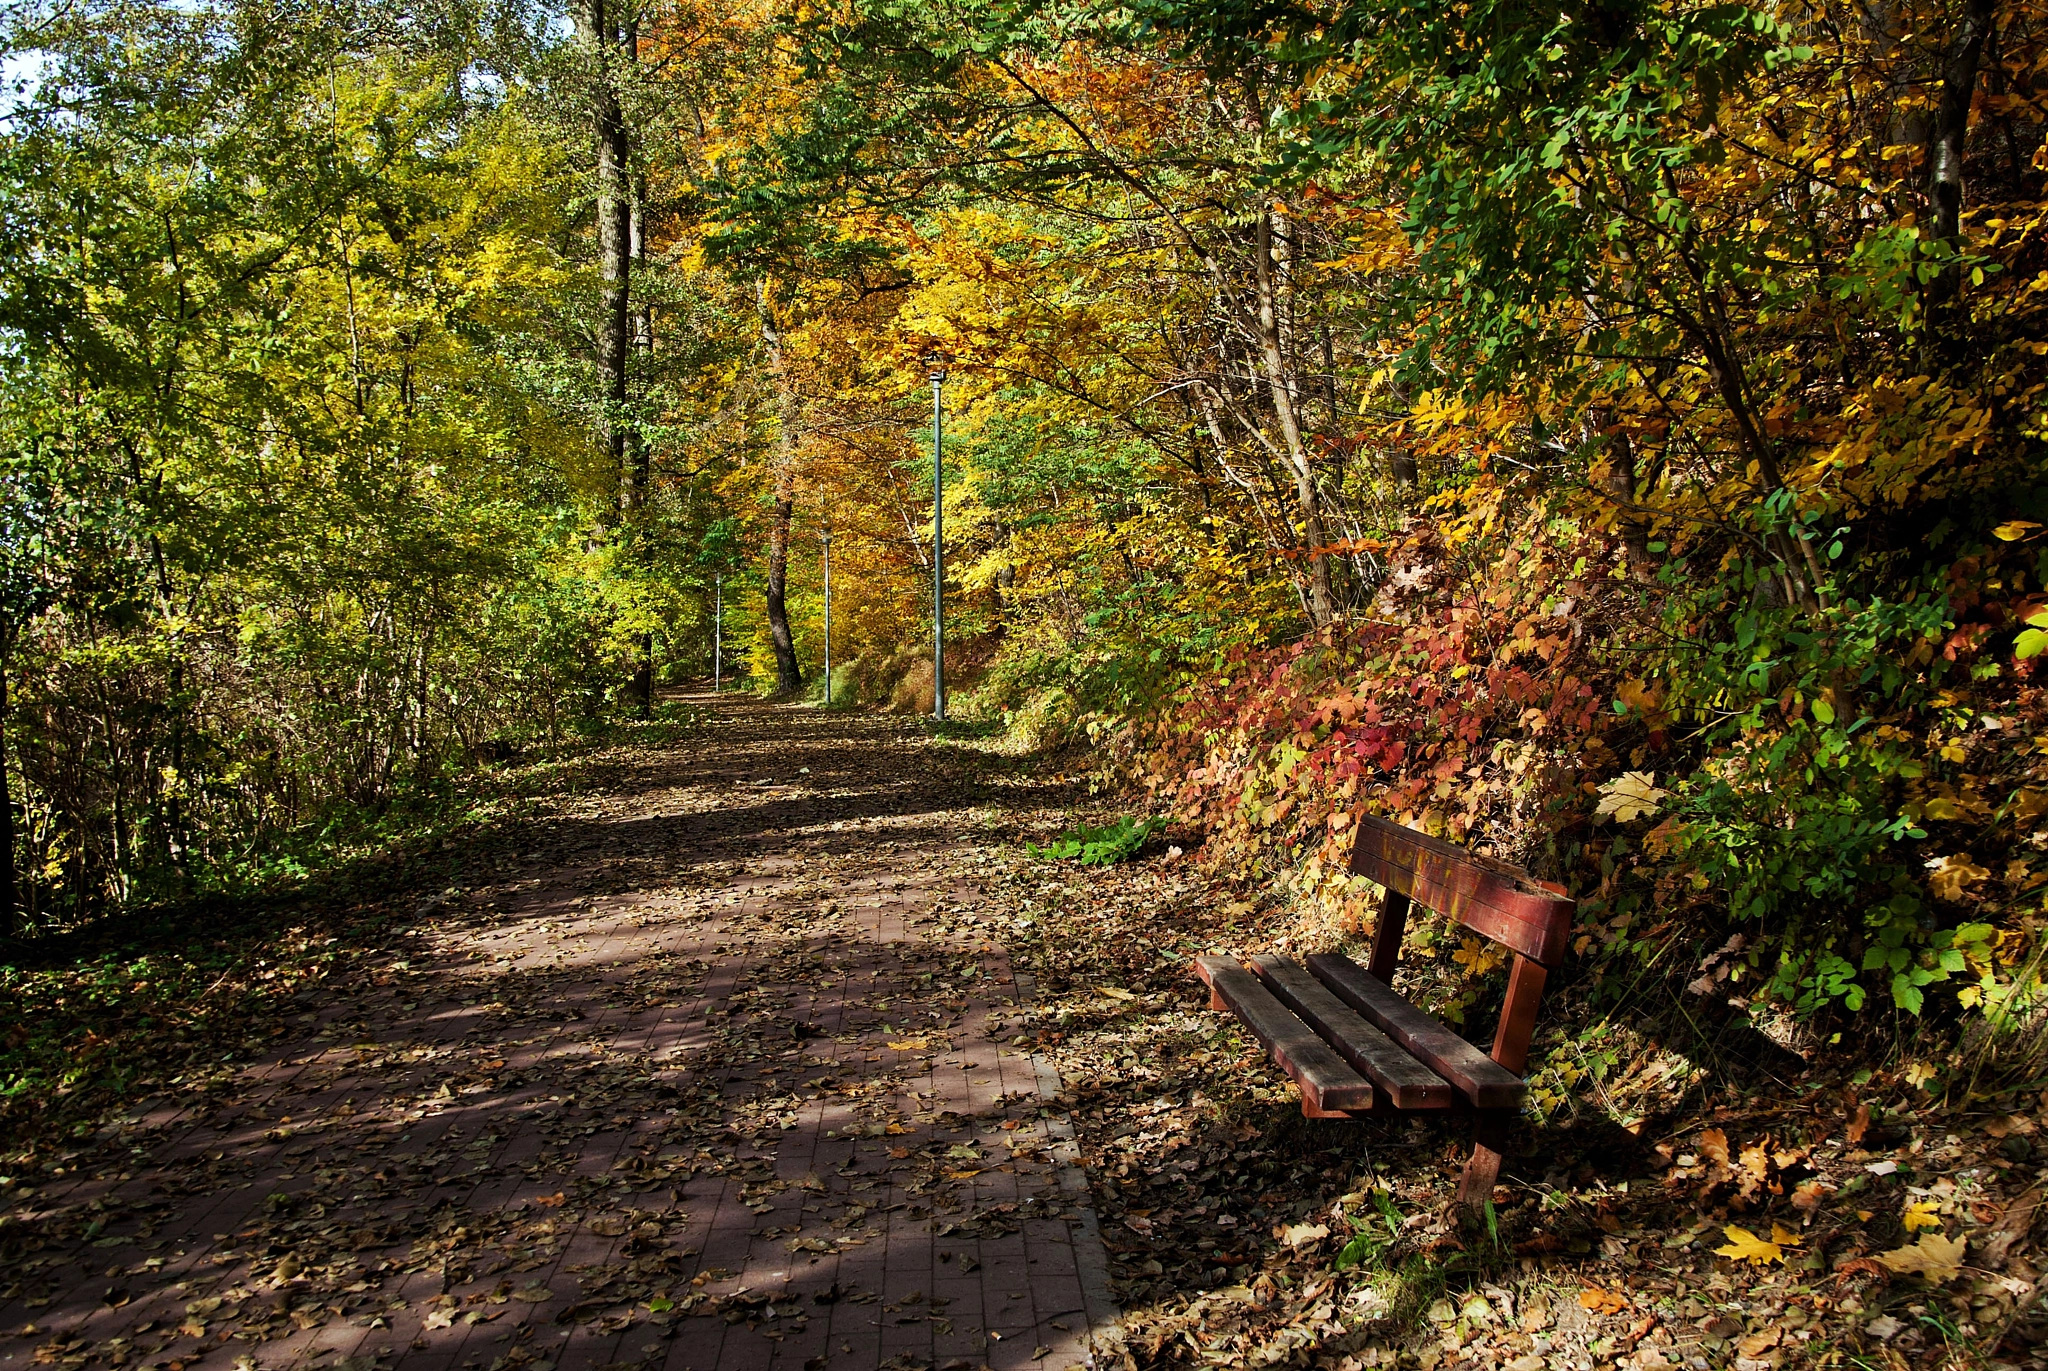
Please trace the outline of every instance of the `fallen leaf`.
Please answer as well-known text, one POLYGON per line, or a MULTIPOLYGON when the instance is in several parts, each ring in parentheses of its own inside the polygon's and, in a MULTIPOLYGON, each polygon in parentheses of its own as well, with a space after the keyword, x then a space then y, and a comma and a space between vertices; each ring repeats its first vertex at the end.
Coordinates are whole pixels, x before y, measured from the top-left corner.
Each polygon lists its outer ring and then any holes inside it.
POLYGON ((1876 1255, 1875 1260, 1894 1272, 1905 1274, 1918 1274, 1934 1284, 1943 1284, 1958 1275, 1967 1240, 1961 1237, 1950 1239, 1932 1232, 1922 1234, 1917 1244, 1898 1248, 1876 1255))
POLYGON ((511 1294, 511 1298, 523 1302, 536 1304, 546 1302, 555 1298, 554 1293, 547 1286, 535 1285, 514 1290, 511 1294))
POLYGON ((1581 1306, 1596 1313, 1611 1314, 1622 1312, 1630 1307, 1628 1299, 1621 1294, 1594 1287, 1582 1291, 1578 1298, 1581 1306))
POLYGON ((1737 1350, 1741 1356, 1754 1359, 1777 1345, 1781 1338, 1783 1329, 1773 1326, 1741 1339, 1737 1343, 1737 1350))
POLYGON ((1909 1233, 1925 1229, 1938 1229, 1942 1226, 1934 1200, 1920 1200, 1909 1204, 1906 1208, 1902 1217, 1902 1224, 1909 1233))
POLYGON ((1867 1102, 1858 1105, 1846 1128, 1845 1136, 1850 1146, 1860 1146, 1871 1122, 1871 1110, 1867 1102))
POLYGON ((1723 1232, 1731 1240, 1728 1244, 1715 1249, 1716 1254, 1761 1266, 1781 1262, 1784 1258, 1784 1248, 1800 1246, 1803 1240, 1800 1236, 1774 1223, 1770 1240, 1766 1240, 1739 1226, 1728 1225, 1723 1232))
POLYGON ((1771 1168, 1770 1154, 1767 1143, 1759 1141, 1743 1149, 1739 1156, 1743 1174, 1740 1191, 1743 1198, 1753 1198, 1769 1180, 1771 1168))
POLYGON ((1309 1245, 1328 1237, 1329 1229, 1325 1224, 1296 1224, 1285 1226, 1280 1237, 1284 1245, 1293 1248, 1297 1248, 1309 1245))
POLYGON ((1995 1270, 2004 1266, 2008 1253, 2031 1231, 2043 1199, 2042 1189, 2037 1186, 2025 1192, 2008 1205, 1997 1222, 1980 1243, 1979 1265, 1995 1270))
POLYGON ((1136 998, 1131 991, 1117 987, 1105 986, 1097 986, 1098 993, 1110 999, 1121 1001, 1129 1001, 1136 998))

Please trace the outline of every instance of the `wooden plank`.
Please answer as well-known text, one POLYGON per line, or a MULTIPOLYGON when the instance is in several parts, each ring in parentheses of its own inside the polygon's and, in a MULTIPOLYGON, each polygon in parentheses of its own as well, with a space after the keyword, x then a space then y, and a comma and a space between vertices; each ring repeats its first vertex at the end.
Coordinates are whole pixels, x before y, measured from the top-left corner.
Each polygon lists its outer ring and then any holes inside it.
POLYGON ((1368 969, 1381 980, 1391 984, 1397 964, 1411 902, 1410 896, 1388 887, 1385 893, 1381 912, 1376 925, 1368 969))
POLYGON ((1209 956, 1196 958, 1197 972, 1212 990, 1261 1042, 1275 1062, 1300 1085, 1305 1108, 1318 1118, 1335 1111, 1372 1109, 1375 1097, 1373 1087, 1309 1026, 1279 1002, 1246 967, 1230 958, 1209 956))
POLYGON ((1514 962, 1491 1056, 1501 1067, 1518 1074, 1524 1069, 1543 988, 1547 979, 1547 969, 1530 959, 1518 956, 1514 962))
POLYGON ((1441 911, 1487 937, 1548 966, 1556 965, 1566 948, 1573 904, 1515 868, 1376 817, 1361 817, 1353 851, 1353 871, 1441 911))
POLYGON ((1375 816, 1359 816, 1352 856, 1352 872, 1445 914, 1486 937, 1548 968, 1558 965, 1566 949, 1575 902, 1540 885, 1524 871, 1375 816))
POLYGON ((1491 1200, 1502 1161, 1511 1116, 1495 1111, 1476 1116, 1474 1131, 1474 1148, 1462 1173, 1459 1194, 1459 1202, 1469 1213, 1480 1214, 1491 1200))
POLYGON ((1442 1110, 1451 1108, 1456 1093, 1452 1086, 1336 997, 1301 964, 1290 959, 1270 955, 1251 958, 1253 969, 1277 999, 1304 1021, 1400 1110, 1442 1110))
POLYGON ((1341 954, 1316 954, 1307 959, 1308 968, 1340 998, 1453 1085, 1475 1108, 1518 1108, 1527 1093, 1526 1083, 1454 1032, 1406 1000, 1341 954))

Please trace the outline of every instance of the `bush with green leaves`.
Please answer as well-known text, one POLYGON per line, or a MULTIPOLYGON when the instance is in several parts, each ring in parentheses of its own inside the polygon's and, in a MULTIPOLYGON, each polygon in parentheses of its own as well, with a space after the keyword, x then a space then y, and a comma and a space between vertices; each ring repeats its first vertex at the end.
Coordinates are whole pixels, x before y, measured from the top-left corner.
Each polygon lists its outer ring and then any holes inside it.
POLYGON ((1043 848, 1027 843, 1027 851, 1032 857, 1044 860, 1073 860, 1084 866, 1106 866, 1127 860, 1136 855, 1148 838, 1166 824, 1164 819, 1153 818, 1139 819, 1128 815, 1102 826, 1077 825, 1043 848))

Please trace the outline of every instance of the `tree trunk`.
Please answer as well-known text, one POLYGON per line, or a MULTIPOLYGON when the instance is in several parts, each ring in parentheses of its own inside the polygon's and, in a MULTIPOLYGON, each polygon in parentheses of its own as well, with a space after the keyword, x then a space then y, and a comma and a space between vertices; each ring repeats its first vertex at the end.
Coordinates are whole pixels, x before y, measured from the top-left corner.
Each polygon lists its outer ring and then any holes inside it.
POLYGON ((1313 469, 1301 429, 1287 358, 1282 346, 1281 321, 1275 283, 1271 213, 1262 209, 1258 217, 1255 250, 1259 345, 1263 367, 1288 458, 1294 472, 1298 504, 1309 549, 1310 576, 1309 615, 1316 628, 1326 626, 1335 615, 1327 549, 1329 543, 1313 469))
POLYGON ((786 466, 777 471, 775 497, 770 533, 766 591, 766 600, 771 640, 776 661, 778 694, 793 695, 802 689, 803 677, 795 651, 786 606, 786 588, 789 541, 794 507, 794 477, 786 466))
POLYGON ((615 479, 627 486, 626 458, 628 423, 626 414, 628 359, 631 340, 630 287, 632 232, 632 197, 629 171, 630 141, 616 81, 619 42, 610 25, 604 0, 581 0, 575 16, 578 33, 593 62, 591 109, 596 145, 596 228, 602 289, 602 305, 596 336, 602 412, 598 424, 599 437, 609 453, 615 479))
POLYGON ((20 932, 15 843, 15 826, 10 783, 7 771, 8 756, 6 747, 5 728, 9 712, 8 703, 7 661, 0 655, 0 858, 5 872, 0 877, 0 938, 13 938, 20 932))
POLYGON ((799 422, 798 404, 781 335, 764 281, 759 288, 758 306, 771 375, 775 382, 779 430, 773 462, 773 514, 770 527, 766 603, 771 641, 776 660, 778 695, 794 695, 804 685, 785 606, 788 550, 795 500, 795 456, 799 422))
POLYGON ((1589 439, 1599 445, 1593 475, 1596 484, 1617 507, 1616 526, 1622 542, 1629 573, 1634 580, 1648 581, 1651 577, 1646 525, 1636 506, 1637 469, 1632 442, 1611 409, 1596 406, 1588 411, 1589 439))
MULTIPOLYGON (((629 470, 625 486, 625 503, 629 514, 644 506, 651 479, 651 450, 636 423, 628 431, 627 451, 629 470)), ((654 633, 650 628, 641 634, 639 662, 633 685, 641 720, 652 719, 654 698, 654 633)), ((633 270, 644 269, 646 257, 646 179, 644 174, 633 177, 630 213, 630 252, 633 270)), ((631 350, 643 358, 643 368, 653 349, 652 311, 643 294, 638 309, 634 311, 631 350)), ((637 60, 637 26, 630 31, 629 50, 637 60)))
MULTIPOLYGON (((1960 22, 1951 40, 1943 68, 1943 82, 1928 145, 1929 194, 1933 203, 1935 236, 1953 249, 1959 246, 1965 146, 1982 54, 1995 17, 1993 0, 1966 0, 1960 22)), ((1938 343, 1959 341, 1954 323, 1945 317, 1961 288, 1961 266, 1947 263, 1928 288, 1930 325, 1938 343)))

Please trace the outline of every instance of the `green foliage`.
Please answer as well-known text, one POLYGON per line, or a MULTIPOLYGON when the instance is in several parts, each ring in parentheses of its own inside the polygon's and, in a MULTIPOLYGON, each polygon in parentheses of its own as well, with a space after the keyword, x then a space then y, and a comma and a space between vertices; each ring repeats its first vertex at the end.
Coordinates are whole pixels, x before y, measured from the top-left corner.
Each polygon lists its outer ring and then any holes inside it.
MULTIPOLYGON (((17 11, 37 51, 0 137, 0 659, 11 703, 0 738, 12 784, 22 911, 31 929, 55 930, 141 903, 265 887, 319 868, 307 837, 414 812, 479 762, 618 710, 643 639, 694 649, 700 602, 696 533, 725 515, 705 484, 676 480, 622 520, 616 481, 593 447, 583 316, 594 294, 579 168, 536 97, 543 56, 447 16, 416 24, 396 7, 260 15, 231 6, 140 5, 17 11)), ((725 355, 714 330, 641 369, 634 403, 725 355)), ((654 403, 668 421, 651 441, 680 444, 690 411, 654 403)), ((647 292, 716 320, 712 304, 659 286, 647 292)), ((517 18, 496 10, 467 16, 481 26, 517 18)))
POLYGON ((1369 1193, 1376 1209, 1376 1215, 1352 1214, 1350 1218, 1353 1234, 1336 1256, 1333 1266, 1338 1272, 1360 1266, 1377 1267, 1381 1265, 1386 1251, 1397 1241, 1402 1230, 1403 1219, 1388 1190, 1376 1189, 1369 1193))
POLYGON ((1083 866, 1112 865, 1134 857, 1149 837, 1165 825, 1166 820, 1154 818, 1140 819, 1127 815, 1103 826, 1077 825, 1043 848, 1027 843, 1026 848, 1028 855, 1041 860, 1072 860, 1083 866))

